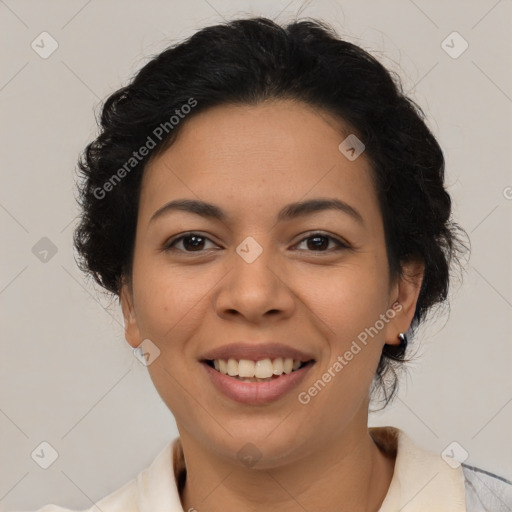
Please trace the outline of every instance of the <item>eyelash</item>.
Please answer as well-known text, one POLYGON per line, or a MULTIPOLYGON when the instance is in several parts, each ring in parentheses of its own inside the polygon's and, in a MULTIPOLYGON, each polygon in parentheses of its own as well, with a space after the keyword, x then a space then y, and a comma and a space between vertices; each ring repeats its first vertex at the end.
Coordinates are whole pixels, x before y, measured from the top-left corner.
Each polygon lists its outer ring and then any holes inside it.
MULTIPOLYGON (((197 236, 204 240, 212 241, 207 237, 195 232, 188 232, 177 238, 169 241, 164 245, 163 250, 164 252, 179 251, 188 254, 193 254, 206 252, 206 250, 192 251, 183 251, 174 247, 177 243, 187 238, 192 238, 193 236, 197 236)), ((350 246, 346 243, 330 235, 319 232, 313 232, 306 237, 299 241, 296 245, 298 245, 310 239, 320 237, 334 241, 339 246, 334 251, 345 250, 350 249, 350 246)), ((330 253, 334 250, 326 249, 328 250, 310 251, 306 252, 330 253)))

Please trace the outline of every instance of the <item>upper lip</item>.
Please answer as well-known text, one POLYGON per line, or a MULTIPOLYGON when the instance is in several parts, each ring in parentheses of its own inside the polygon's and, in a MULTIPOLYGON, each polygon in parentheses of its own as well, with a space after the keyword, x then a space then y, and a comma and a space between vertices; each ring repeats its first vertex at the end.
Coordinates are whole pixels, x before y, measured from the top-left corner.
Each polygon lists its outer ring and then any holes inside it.
POLYGON ((312 355, 301 351, 295 348, 279 343, 255 343, 239 342, 225 345, 211 350, 201 356, 199 360, 204 360, 227 359, 231 358, 235 359, 260 360, 268 358, 272 359, 280 357, 285 358, 289 358, 306 362, 315 358, 312 355))

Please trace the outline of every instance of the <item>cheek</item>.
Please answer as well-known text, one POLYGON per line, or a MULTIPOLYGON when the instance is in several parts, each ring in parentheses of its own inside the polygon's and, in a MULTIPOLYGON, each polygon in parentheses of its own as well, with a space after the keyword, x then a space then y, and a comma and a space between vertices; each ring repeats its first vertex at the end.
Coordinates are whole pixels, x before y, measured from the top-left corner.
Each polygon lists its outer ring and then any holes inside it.
POLYGON ((313 305, 318 312, 322 312, 328 325, 337 336, 343 338, 356 335, 362 330, 375 323, 380 314, 384 312, 387 305, 387 276, 375 265, 363 262, 340 266, 330 269, 324 276, 314 276, 310 284, 309 297, 309 303, 313 305))
POLYGON ((366 262, 339 267, 332 269, 328 276, 312 280, 317 285, 313 297, 316 302, 314 306, 315 312, 323 321, 325 335, 328 345, 329 360, 324 361, 322 366, 336 376, 333 388, 349 386, 355 392, 357 388, 362 392, 370 384, 377 366, 385 339, 385 324, 380 319, 387 307, 387 273, 376 264, 376 260, 369 255, 366 262))
POLYGON ((155 261, 145 260, 141 258, 139 263, 134 268, 134 279, 135 301, 137 312, 137 318, 142 335, 163 343, 170 338, 180 339, 177 333, 187 330, 187 326, 193 325, 197 326, 201 319, 200 311, 202 304, 201 300, 208 288, 208 280, 201 277, 198 272, 194 273, 155 261))
POLYGON ((320 362, 316 379, 311 382, 311 387, 302 390, 306 395, 304 399, 310 399, 311 409, 327 430, 340 428, 357 412, 368 397, 369 390, 379 361, 384 341, 384 330, 372 337, 367 334, 367 329, 374 325, 386 308, 385 291, 386 281, 370 265, 362 267, 349 266, 331 273, 329 279, 324 279, 323 294, 315 293, 315 314, 321 318, 325 336, 327 358, 320 362))
POLYGON ((181 269, 173 268, 169 265, 164 265, 157 261, 140 259, 133 273, 137 318, 142 338, 150 339, 159 349, 159 355, 148 367, 149 375, 160 397, 170 410, 179 417, 181 422, 187 424, 192 421, 194 409, 188 401, 189 397, 184 390, 191 386, 190 376, 196 369, 188 366, 196 364, 190 355, 192 349, 187 342, 201 326, 205 314, 201 309, 204 305, 205 285, 198 285, 205 282, 198 274, 186 273, 181 269))

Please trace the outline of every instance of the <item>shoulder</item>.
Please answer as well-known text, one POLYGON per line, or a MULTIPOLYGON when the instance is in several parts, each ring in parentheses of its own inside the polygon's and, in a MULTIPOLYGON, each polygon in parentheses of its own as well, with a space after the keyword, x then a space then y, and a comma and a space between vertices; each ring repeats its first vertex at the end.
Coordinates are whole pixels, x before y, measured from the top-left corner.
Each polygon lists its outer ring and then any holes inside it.
POLYGON ((96 502, 89 508, 80 510, 67 508, 52 504, 46 505, 42 508, 33 512, 96 512, 100 511, 105 512, 139 512, 138 502, 139 502, 138 496, 137 479, 133 479, 112 493, 96 502))
MULTIPOLYGON (((34 511, 32 512, 76 512, 78 511, 66 508, 53 504, 48 504, 41 508, 34 511)), ((7 512, 20 512, 22 511, 14 510, 16 511, 11 510, 7 512)))
POLYGON ((370 431, 384 452, 390 453, 396 448, 395 469, 388 493, 383 504, 382 512, 392 512, 403 508, 414 499, 417 507, 413 510, 428 510, 458 512, 512 512, 512 481, 487 470, 454 460, 452 464, 447 460, 447 456, 428 451, 416 444, 402 430, 392 427, 381 427, 370 431))
POLYGON ((462 467, 465 485, 467 512, 510 512, 512 509, 512 481, 478 467, 471 466, 462 462, 462 467))
MULTIPOLYGON (((138 512, 142 510, 158 511, 163 510, 169 511, 174 510, 181 510, 179 493, 175 476, 184 465, 184 461, 179 436, 168 443, 157 455, 151 464, 145 468, 134 478, 115 491, 92 504, 89 508, 77 510, 63 507, 53 504, 49 504, 33 512, 138 512)), ((22 512, 20 511, 8 511, 12 512, 22 512)))
MULTIPOLYGON (((33 512, 121 512, 139 512, 138 504, 137 481, 133 479, 117 490, 93 504, 90 508, 77 510, 66 508, 53 504, 49 504, 33 512)), ((18 511, 9 511, 16 512, 18 511)))
MULTIPOLYGON (((138 503, 137 480, 133 479, 117 490, 93 504, 90 508, 77 510, 63 507, 53 504, 48 504, 34 512, 116 512, 139 512, 138 503)), ((12 512, 20 512, 18 511, 9 511, 12 512)))

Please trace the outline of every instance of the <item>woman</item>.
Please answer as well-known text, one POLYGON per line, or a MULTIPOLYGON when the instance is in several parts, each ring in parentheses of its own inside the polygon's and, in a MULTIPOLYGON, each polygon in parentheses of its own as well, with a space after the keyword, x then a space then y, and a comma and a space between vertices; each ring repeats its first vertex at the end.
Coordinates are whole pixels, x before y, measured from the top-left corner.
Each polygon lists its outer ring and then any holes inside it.
MULTIPOLYGON (((119 298, 124 316, 126 339, 146 365, 156 389, 173 414, 180 433, 137 478, 98 502, 90 511, 335 511, 451 511, 510 510, 511 481, 421 449, 396 427, 367 428, 370 399, 389 403, 396 393, 398 372, 407 356, 407 344, 432 307, 447 300, 450 267, 463 251, 462 229, 451 220, 451 200, 444 187, 444 157, 438 143, 424 123, 421 109, 401 93, 399 81, 363 49, 339 39, 329 27, 317 21, 296 22, 284 28, 258 17, 205 28, 186 41, 161 53, 143 67, 130 84, 113 94, 103 107, 100 136, 88 146, 80 163, 82 220, 74 236, 83 270, 92 274, 98 283, 119 298)), ((65 511, 51 504, 40 511, 65 511)))

